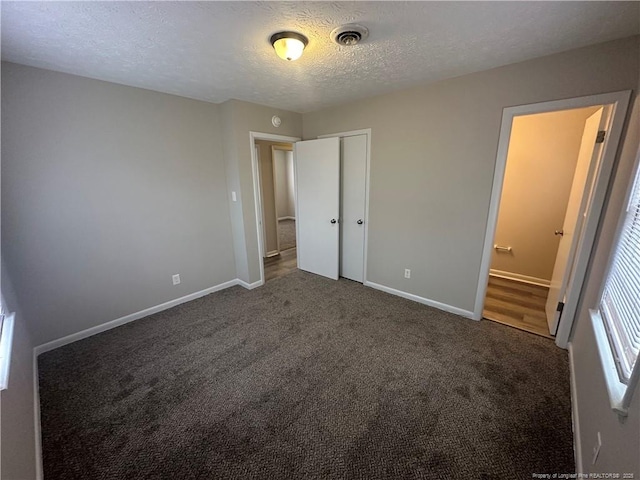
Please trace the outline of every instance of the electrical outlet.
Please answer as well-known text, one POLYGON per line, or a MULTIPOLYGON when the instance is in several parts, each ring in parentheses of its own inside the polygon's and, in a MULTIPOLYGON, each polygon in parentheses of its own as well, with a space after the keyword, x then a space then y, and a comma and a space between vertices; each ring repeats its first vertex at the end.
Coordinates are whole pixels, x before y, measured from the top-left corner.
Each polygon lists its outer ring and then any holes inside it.
POLYGON ((409 269, 405 269, 404 273, 404 277, 408 279, 411 277, 411 270, 409 269))
POLYGON ((601 436, 600 432, 597 432, 597 440, 596 444, 593 449, 592 465, 593 463, 595 466, 602 445, 601 436))
POLYGON ((173 285, 177 285, 181 283, 180 275, 178 274, 174 274, 176 275, 172 275, 172 277, 173 285))

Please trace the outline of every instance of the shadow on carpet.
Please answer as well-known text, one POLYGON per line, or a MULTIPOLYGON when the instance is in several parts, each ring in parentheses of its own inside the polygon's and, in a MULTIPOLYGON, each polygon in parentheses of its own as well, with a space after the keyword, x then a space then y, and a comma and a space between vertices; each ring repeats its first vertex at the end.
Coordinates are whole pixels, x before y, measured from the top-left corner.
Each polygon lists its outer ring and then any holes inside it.
POLYGON ((39 364, 44 470, 46 480, 67 479, 531 479, 533 473, 574 472, 568 358, 552 341, 487 321, 475 322, 344 280, 333 281, 298 271, 250 291, 239 287, 230 288, 41 355, 39 364))

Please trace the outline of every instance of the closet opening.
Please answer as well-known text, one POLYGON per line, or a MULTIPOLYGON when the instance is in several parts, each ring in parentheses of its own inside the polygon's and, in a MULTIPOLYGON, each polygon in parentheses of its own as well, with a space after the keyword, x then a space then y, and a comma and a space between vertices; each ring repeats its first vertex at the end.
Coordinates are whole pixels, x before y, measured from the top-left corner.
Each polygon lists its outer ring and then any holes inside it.
POLYGON ((294 149, 297 189, 296 202, 298 238, 298 269, 336 280, 340 277, 366 284, 366 269, 368 222, 368 202, 370 159, 370 129, 324 135, 317 139, 297 142, 294 149))

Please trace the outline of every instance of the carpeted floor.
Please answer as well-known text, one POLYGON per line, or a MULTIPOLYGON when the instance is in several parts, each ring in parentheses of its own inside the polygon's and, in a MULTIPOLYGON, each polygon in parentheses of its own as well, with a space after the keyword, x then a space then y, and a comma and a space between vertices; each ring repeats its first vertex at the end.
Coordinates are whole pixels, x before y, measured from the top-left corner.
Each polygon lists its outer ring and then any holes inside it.
POLYGON ((284 220, 278 220, 279 246, 281 251, 286 250, 292 248, 296 246, 296 229, 295 220, 288 219, 284 220))
POLYGON ((298 271, 250 291, 236 286, 39 356, 39 369, 45 479, 405 479, 531 479, 533 473, 574 472, 567 354, 550 340, 488 321, 474 322, 344 280, 333 281, 298 271))

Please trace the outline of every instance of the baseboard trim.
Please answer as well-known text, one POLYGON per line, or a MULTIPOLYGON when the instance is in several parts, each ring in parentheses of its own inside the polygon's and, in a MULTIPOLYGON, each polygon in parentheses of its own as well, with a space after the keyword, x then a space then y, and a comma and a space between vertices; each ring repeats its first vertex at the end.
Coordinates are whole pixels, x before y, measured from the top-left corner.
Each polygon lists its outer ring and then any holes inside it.
POLYGON ((451 313, 475 320, 474 317, 473 312, 425 298, 420 296, 368 281, 364 281, 364 285, 390 294, 398 296, 445 311, 451 313))
POLYGON ((243 282, 238 279, 234 279, 206 289, 145 309, 119 318, 81 331, 46 343, 35 347, 34 351, 36 356, 63 346, 89 337, 159 312, 215 292, 221 290, 237 285, 245 286, 243 282))
POLYGON ((545 279, 509 272, 494 269, 490 269, 490 276, 507 279, 523 283, 546 287, 550 287, 550 281, 545 279))
POLYGON ((268 252, 265 254, 265 258, 268 258, 279 255, 280 252, 278 250, 275 250, 268 252))
POLYGON ((237 284, 245 288, 246 289, 251 290, 260 286, 264 285, 264 281, 258 281, 251 283, 249 283, 239 279, 237 279, 237 284))
POLYGON ((575 377, 575 367, 572 343, 569 341, 568 348, 569 355, 570 377, 571 407, 573 432, 574 456, 576 469, 576 473, 580 474, 584 473, 583 465, 582 452, 580 440, 580 431, 579 414, 577 398, 577 389, 575 377))
POLYGON ((289 220, 295 220, 295 217, 291 216, 286 216, 282 217, 278 217, 277 219, 278 221, 289 220))
POLYGON ((36 480, 43 480, 43 463, 42 448, 40 404, 39 387, 39 379, 37 358, 37 354, 34 347, 32 356, 33 360, 33 385, 34 391, 33 395, 34 407, 34 422, 35 444, 36 480))

